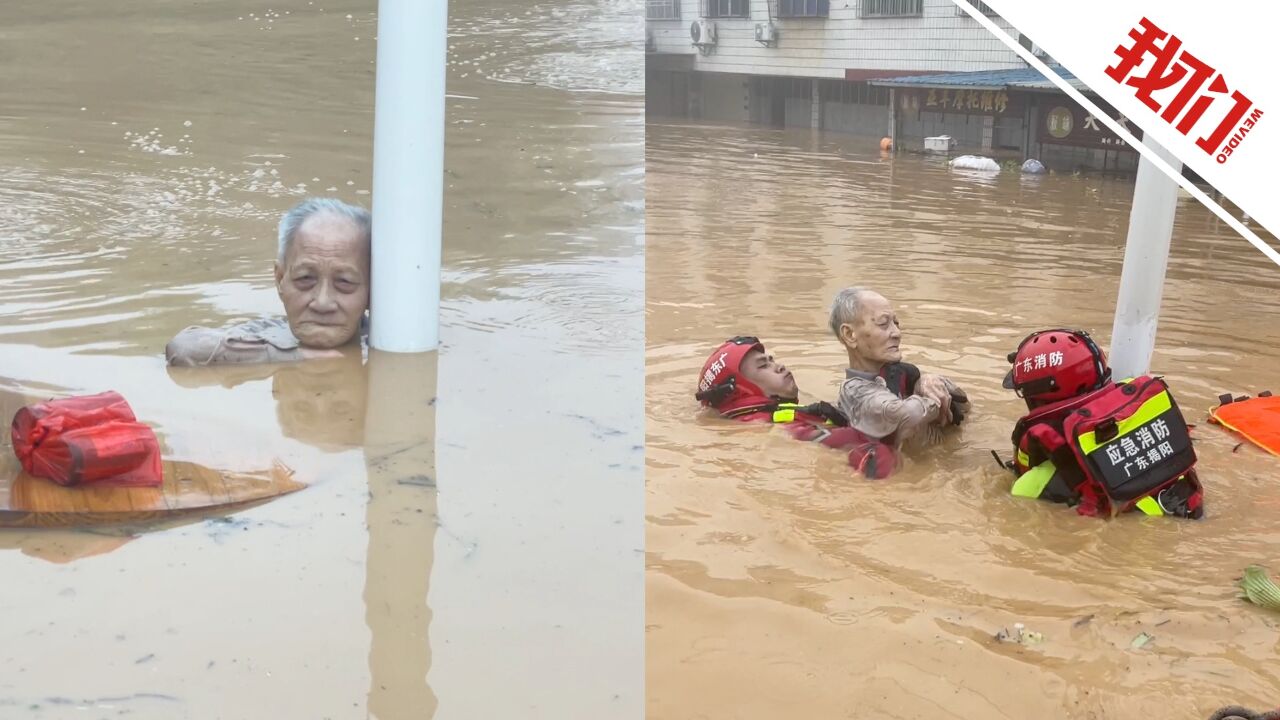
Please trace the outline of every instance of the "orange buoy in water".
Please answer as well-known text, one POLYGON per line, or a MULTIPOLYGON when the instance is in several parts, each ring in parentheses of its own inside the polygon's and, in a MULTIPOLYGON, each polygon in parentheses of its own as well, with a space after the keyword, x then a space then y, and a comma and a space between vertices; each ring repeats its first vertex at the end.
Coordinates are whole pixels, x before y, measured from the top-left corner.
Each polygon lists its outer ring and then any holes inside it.
POLYGON ((893 147, 893 143, 891 137, 884 137, 880 142, 880 149, 883 151, 890 151, 893 147))
POLYGON ((1256 398, 1225 403, 1211 411, 1210 420, 1235 432, 1274 455, 1280 456, 1280 396, 1262 396, 1256 398))

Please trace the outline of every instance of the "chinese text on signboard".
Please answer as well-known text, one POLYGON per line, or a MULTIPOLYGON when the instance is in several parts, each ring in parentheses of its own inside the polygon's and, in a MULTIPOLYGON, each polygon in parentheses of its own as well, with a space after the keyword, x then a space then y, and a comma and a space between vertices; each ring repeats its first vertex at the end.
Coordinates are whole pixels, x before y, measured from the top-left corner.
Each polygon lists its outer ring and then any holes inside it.
MULTIPOLYGON (((1097 117, 1072 103, 1065 103, 1061 105, 1045 105, 1041 115, 1039 138, 1041 142, 1104 149, 1129 150, 1128 145, 1097 117)), ((1104 104, 1101 109, 1138 138, 1142 137, 1141 130, 1129 124, 1129 120, 1104 104)))
POLYGON ((1021 111, 1020 107, 1012 107, 1008 93, 1004 91, 986 90, 968 90, 928 89, 926 95, 924 91, 904 91, 900 97, 899 109, 911 111, 956 112, 970 114, 1000 115, 1009 112, 1021 111))
POLYGON ((994 91, 930 89, 924 104, 927 109, 948 110, 961 110, 985 113, 1003 113, 1007 108, 1009 99, 1007 93, 1003 91, 994 91))

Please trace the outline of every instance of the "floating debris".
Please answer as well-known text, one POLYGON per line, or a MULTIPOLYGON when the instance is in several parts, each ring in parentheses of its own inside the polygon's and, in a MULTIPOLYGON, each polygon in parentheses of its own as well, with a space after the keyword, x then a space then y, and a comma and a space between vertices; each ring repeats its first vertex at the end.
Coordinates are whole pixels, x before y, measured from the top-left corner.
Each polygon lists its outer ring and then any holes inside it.
POLYGON ((434 479, 424 475, 414 475, 401 478, 396 481, 399 485, 409 485, 432 488, 436 487, 436 483, 434 479))
POLYGON ((1243 578, 1238 582, 1242 592, 1239 597, 1259 606, 1271 610, 1280 611, 1280 589, 1270 577, 1263 567, 1256 565, 1252 565, 1246 568, 1243 578))
POLYGON ((995 634, 994 638, 1000 642, 1007 642, 1025 645, 1032 645, 1041 643, 1045 640, 1043 634, 1035 631, 1027 631, 1023 623, 1019 622, 1014 624, 1012 633, 1007 629, 1003 628, 995 634))

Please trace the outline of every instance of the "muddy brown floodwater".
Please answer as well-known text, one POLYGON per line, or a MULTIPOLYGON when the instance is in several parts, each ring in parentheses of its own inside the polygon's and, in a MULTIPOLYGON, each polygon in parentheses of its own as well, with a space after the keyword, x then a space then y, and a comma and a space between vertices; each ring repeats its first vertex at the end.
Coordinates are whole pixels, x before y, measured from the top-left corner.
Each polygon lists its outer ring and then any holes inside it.
POLYGON ((67 532, 0 532, 0 718, 316 718, 638 717, 642 711, 642 408, 643 142, 639 0, 451 3, 442 345, 438 356, 357 355, 294 366, 180 372, 163 366, 165 340, 188 324, 218 325, 280 312, 271 277, 276 220, 301 197, 317 193, 370 204, 376 11, 374 0, 302 0, 169 3, 161 0, 12 0, 0 14, 0 407, 35 399, 116 389, 157 432, 168 457, 229 469, 256 469, 279 458, 312 487, 251 510, 160 527, 67 532))
POLYGON ((989 448, 1006 454, 1020 401, 1000 387, 1007 352, 1032 328, 1081 325, 1108 346, 1132 191, 1130 182, 1073 176, 1026 178, 1006 171, 993 180, 951 172, 942 162, 908 155, 887 159, 864 139, 759 129, 651 123, 647 129, 647 426, 647 711, 650 718, 1174 718, 1196 720, 1227 704, 1274 708, 1280 697, 1277 617, 1235 598, 1234 579, 1252 562, 1280 569, 1280 462, 1203 422, 1218 393, 1280 389, 1280 270, 1192 199, 1180 200, 1153 370, 1165 375, 1194 428, 1209 517, 1200 523, 1133 517, 1102 522, 1050 504, 1015 499, 989 448), (844 285, 866 283, 886 293, 900 311, 906 359, 959 380, 978 406, 958 436, 884 483, 853 478, 841 455, 788 440, 767 430, 701 417, 692 396, 701 363, 718 342, 734 334, 758 334, 794 372, 806 398, 833 400, 845 358, 824 327, 829 300, 844 285), (992 635, 1019 622, 1045 638, 1037 645, 998 644, 992 635), (1155 639, 1138 650, 1130 645, 1144 631, 1155 639))

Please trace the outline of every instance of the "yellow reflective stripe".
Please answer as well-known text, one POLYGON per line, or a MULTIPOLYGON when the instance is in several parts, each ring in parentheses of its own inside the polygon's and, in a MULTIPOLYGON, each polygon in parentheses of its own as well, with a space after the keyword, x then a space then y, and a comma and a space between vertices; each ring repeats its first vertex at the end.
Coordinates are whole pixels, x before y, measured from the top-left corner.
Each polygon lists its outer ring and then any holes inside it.
MULTIPOLYGON (((778 409, 772 414, 772 422, 779 423, 788 423, 796 421, 796 411, 809 407, 793 403, 778 404, 778 409)), ((832 421, 823 419, 823 425, 827 427, 833 427, 836 425, 832 421)))
POLYGON ((1136 507, 1146 515, 1151 516, 1163 516, 1164 513, 1156 499, 1150 496, 1145 496, 1136 503, 1136 507))
POLYGON ((1023 451, 1019 448, 1016 452, 1016 461, 1019 466, 1026 467, 1029 463, 1029 456, 1023 451))
POLYGON ((1171 397, 1167 391, 1163 391, 1141 405, 1138 411, 1128 418, 1117 423, 1117 434, 1104 443, 1100 444, 1096 441, 1095 432, 1091 431, 1080 436, 1079 441, 1081 449, 1085 454, 1091 454, 1103 445, 1117 440, 1138 427, 1152 421, 1161 414, 1172 408, 1171 397))
POLYGON ((1011 491, 1014 496, 1032 498, 1038 498, 1055 474, 1056 468, 1051 461, 1046 461, 1018 477, 1015 481, 1011 491))

